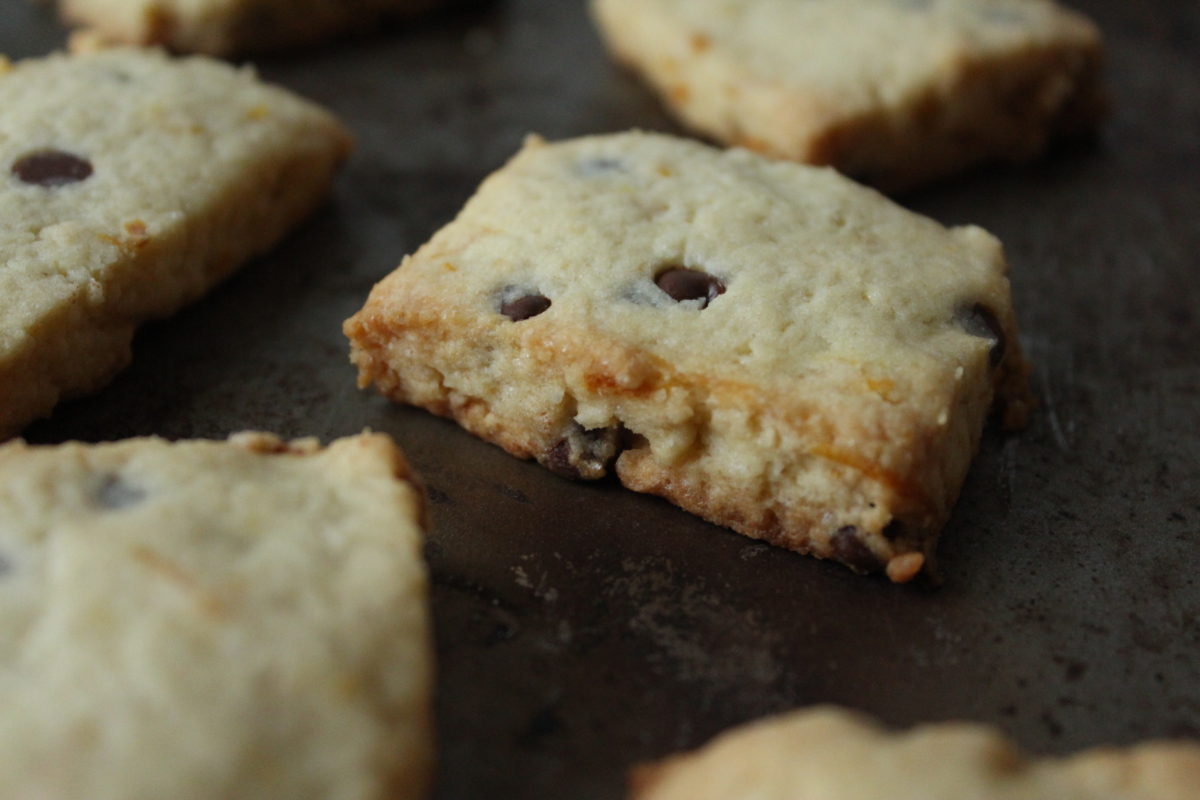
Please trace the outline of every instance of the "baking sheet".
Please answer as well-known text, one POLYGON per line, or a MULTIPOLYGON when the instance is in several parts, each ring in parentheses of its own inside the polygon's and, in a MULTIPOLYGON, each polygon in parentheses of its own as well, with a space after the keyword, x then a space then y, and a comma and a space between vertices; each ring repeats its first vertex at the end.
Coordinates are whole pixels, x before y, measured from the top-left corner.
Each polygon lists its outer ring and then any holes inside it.
MULTIPOLYGON (((288 242, 173 319, 149 326, 135 343, 135 364, 95 397, 69 403, 25 433, 31 441, 104 440, 144 434, 215 437, 248 427, 327 439, 369 427, 395 435, 429 483, 435 527, 428 546, 438 644, 439 798, 619 798, 627 765, 697 744, 728 725, 795 706, 834 701, 871 712, 896 725, 960 717, 997 724, 1030 749, 1050 753, 1153 736, 1200 734, 1200 263, 1200 5, 1170 1, 1078 0, 1108 35, 1114 112, 1098 142, 1064 149, 1035 166, 985 171, 902 200, 947 224, 976 222, 998 234, 1009 250, 1016 303, 1042 406, 1029 429, 1018 437, 989 432, 942 543, 943 588, 900 587, 755 543, 612 484, 573 485, 463 433, 452 424, 356 390, 340 327, 377 281, 454 214, 482 177, 502 163, 532 130, 552 138, 632 127, 677 131, 642 86, 608 62, 578 0, 502 0, 364 38, 258 62, 263 74, 337 110, 360 140, 331 202, 288 242)), ((65 36, 44 6, 6 0, 0 5, 0 51, 19 58, 61 46, 65 36)))

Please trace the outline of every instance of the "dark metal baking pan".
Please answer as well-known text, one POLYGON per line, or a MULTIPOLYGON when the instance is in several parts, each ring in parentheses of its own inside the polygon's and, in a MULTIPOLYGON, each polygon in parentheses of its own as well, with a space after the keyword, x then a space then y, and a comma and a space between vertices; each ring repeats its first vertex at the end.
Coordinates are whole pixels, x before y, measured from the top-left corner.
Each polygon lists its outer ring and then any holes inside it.
MULTIPOLYGON (((446 422, 356 390, 340 327, 376 282, 456 212, 483 176, 504 162, 530 130, 553 138, 632 127, 677 131, 640 84, 608 62, 578 0, 510 0, 259 63, 263 75, 335 108, 356 132, 359 145, 330 202, 296 235, 175 318, 151 325, 136 339, 134 364, 97 396, 65 404, 25 434, 33 441, 104 440, 143 434, 217 437, 248 427, 329 439, 368 427, 394 434, 429 482, 435 526, 429 545, 439 657, 438 730, 442 749, 437 798, 619 798, 627 765, 699 743, 732 723, 819 701, 847 704, 899 725, 958 717, 995 723, 1034 751, 1056 753, 1099 743, 1200 733, 1200 84, 1200 4, 1170 1, 1078 0, 1107 33, 1114 113, 1097 142, 1063 149, 1036 165, 979 172, 902 200, 945 223, 978 222, 1007 243, 1018 310, 1042 405, 1028 430, 1015 437, 989 433, 942 542, 945 583, 938 591, 901 587, 753 542, 612 484, 576 485, 510 457, 446 422)), ((47 8, 10 0, 0 5, 0 50, 14 57, 44 53, 66 40, 47 8)))

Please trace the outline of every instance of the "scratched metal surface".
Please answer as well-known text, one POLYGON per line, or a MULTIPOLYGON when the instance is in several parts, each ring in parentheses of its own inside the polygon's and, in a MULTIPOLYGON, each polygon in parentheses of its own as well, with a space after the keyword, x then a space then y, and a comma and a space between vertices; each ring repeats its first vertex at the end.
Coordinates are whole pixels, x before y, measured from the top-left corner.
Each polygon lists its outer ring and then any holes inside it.
MULTIPOLYGON (((997 724, 1030 748, 1044 753, 1163 735, 1200 735, 1200 292, 1200 6, 1194 3, 1079 0, 1108 33, 1115 112, 1099 140, 1031 167, 984 172, 904 199, 945 223, 978 222, 1008 244, 1017 303, 1042 405, 1029 430, 1015 438, 989 434, 943 541, 944 588, 933 592, 894 586, 751 542, 613 485, 573 486, 466 435, 450 424, 356 391, 339 327, 380 277, 453 215, 478 182, 533 130, 555 137, 637 126, 675 131, 645 90, 606 60, 578 1, 512 0, 261 64, 262 73, 337 109, 356 131, 360 145, 328 206, 277 251, 253 264, 194 307, 138 337, 134 365, 99 395, 71 403, 26 432, 31 441, 98 440, 143 434, 219 437, 244 427, 328 438, 370 427, 394 434, 429 481, 436 527, 429 544, 439 656, 439 798, 618 798, 627 765, 697 744, 724 727, 765 713, 818 702, 845 703, 899 724, 963 717, 997 724)), ((0 50, 16 57, 58 47, 64 37, 44 7, 2 0, 0 50)))

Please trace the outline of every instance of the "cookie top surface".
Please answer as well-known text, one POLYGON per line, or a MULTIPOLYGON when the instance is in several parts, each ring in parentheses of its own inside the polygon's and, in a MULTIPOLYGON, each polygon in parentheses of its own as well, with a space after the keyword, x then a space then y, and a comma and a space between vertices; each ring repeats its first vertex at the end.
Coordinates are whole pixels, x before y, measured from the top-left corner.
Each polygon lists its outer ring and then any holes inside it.
MULTIPOLYGON (((938 74, 953 74, 962 62, 983 63, 996 56, 1031 50, 1052 43, 1096 44, 1100 37, 1094 25, 1081 15, 1046 0, 754 0, 640 0, 630 13, 654 13, 692 31, 695 51, 727 62, 732 68, 765 85, 800 85, 820 94, 830 106, 846 113, 903 102, 937 84, 938 74)), ((594 0, 600 4, 617 5, 627 0, 594 0)))
MULTIPOLYGON (((0 353, 18 345, 41 314, 82 290, 101 293, 96 274, 127 252, 133 252, 167 229, 185 225, 190 214, 211 204, 231 182, 251 181, 275 168, 282 155, 302 161, 308 153, 327 161, 331 152, 346 154, 350 137, 332 115, 286 91, 259 83, 252 71, 201 58, 170 59, 158 52, 119 49, 78 56, 57 55, 18 63, 0 73, 0 219, 0 294, 9 299, 0 315, 0 353)), ((261 191, 264 201, 281 188, 263 178, 261 191)))
POLYGON ((868 800, 885 797, 895 800, 1183 800, 1192 796, 1200 776, 1200 745, 1157 743, 1126 750, 1093 750, 1070 758, 1038 760, 1028 758, 994 730, 978 725, 959 723, 923 726, 904 733, 890 733, 865 717, 832 708, 816 708, 748 724, 721 736, 697 752, 642 769, 635 776, 634 800, 705 800, 740 796, 760 800, 868 800))
POLYGON ((606 359, 618 385, 634 391, 643 373, 687 375, 715 390, 752 386, 758 402, 793 407, 798 385, 851 387, 885 396, 951 391, 963 367, 986 363, 998 342, 969 331, 972 309, 983 308, 1006 330, 1013 330, 1004 260, 997 240, 976 227, 945 229, 828 170, 769 160, 742 150, 721 151, 673 137, 637 132, 586 138, 549 146, 536 138, 502 170, 489 178, 456 219, 379 286, 365 313, 405 317, 408 324, 480 330, 484 336, 522 337, 531 352, 586 351, 598 362, 606 359), (519 309, 519 320, 502 312, 513 302, 546 306, 519 309))
POLYGON ((139 440, 95 446, 30 447, 18 442, 0 448, 0 698, 0 796, 49 798, 383 798, 388 780, 419 792, 429 761, 428 691, 431 678, 421 526, 422 502, 401 455, 386 437, 373 435, 340 440, 320 451, 312 441, 286 444, 264 434, 241 434, 230 443, 139 440))

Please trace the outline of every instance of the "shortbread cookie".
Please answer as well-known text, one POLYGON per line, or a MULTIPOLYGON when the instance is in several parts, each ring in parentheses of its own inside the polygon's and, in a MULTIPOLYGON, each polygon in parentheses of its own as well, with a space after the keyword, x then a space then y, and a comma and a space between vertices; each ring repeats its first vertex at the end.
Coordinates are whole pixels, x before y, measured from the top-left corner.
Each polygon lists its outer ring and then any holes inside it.
POLYGON ((1101 37, 1096 27, 1084 17, 1045 0, 627 0, 592 0, 593 10, 611 50, 645 77, 684 123, 720 141, 745 146, 773 156, 826 165, 888 189, 904 189, 987 160, 1023 161, 1040 154, 1053 137, 1081 132, 1093 125, 1105 107, 1100 83, 1101 37))
POLYGON ((61 15, 69 24, 78 25, 106 40, 119 43, 163 45, 177 51, 224 55, 263 51, 311 43, 379 23, 383 18, 414 14, 437 6, 442 0, 59 0, 61 15))
POLYGON ((867 718, 832 708, 817 708, 749 724, 721 736, 697 752, 634 771, 631 800, 725 800, 751 797, 757 800, 1041 800, 1192 800, 1200 783, 1200 744, 1158 742, 1123 750, 1098 748, 1068 758, 1035 760, 1026 756, 995 730, 979 725, 960 723, 922 726, 905 733, 890 733, 867 718))
POLYGON ((149 51, 116 50, 72 57, 58 55, 20 63, 0 73, 0 260, 0 437, 11 436, 32 419, 49 413, 60 397, 96 390, 128 362, 134 328, 148 318, 165 316, 195 298, 247 260, 273 246, 326 196, 335 170, 349 151, 349 135, 329 113, 282 90, 260 84, 251 72, 201 58, 173 60, 149 51))
POLYGON ((1027 397, 1002 248, 992 236, 974 226, 947 230, 826 169, 766 159, 744 150, 722 151, 663 135, 626 133, 548 145, 534 137, 506 167, 488 179, 460 215, 374 289, 364 308, 345 324, 361 386, 373 383, 388 397, 452 417, 478 435, 572 478, 596 479, 613 468, 626 487, 666 497, 689 511, 753 537, 905 581, 924 567, 962 483, 996 392, 1010 399, 1009 417, 1017 423, 1027 397))
POLYGON ((431 765, 431 648, 422 542, 423 499, 399 450, 383 435, 348 437, 322 450, 311 440, 286 443, 266 434, 241 434, 226 442, 138 440, 95 446, 31 447, 17 441, 0 448, 0 773, 0 797, 46 800, 188 800, 285 798, 297 800, 407 800, 424 797, 431 765))

